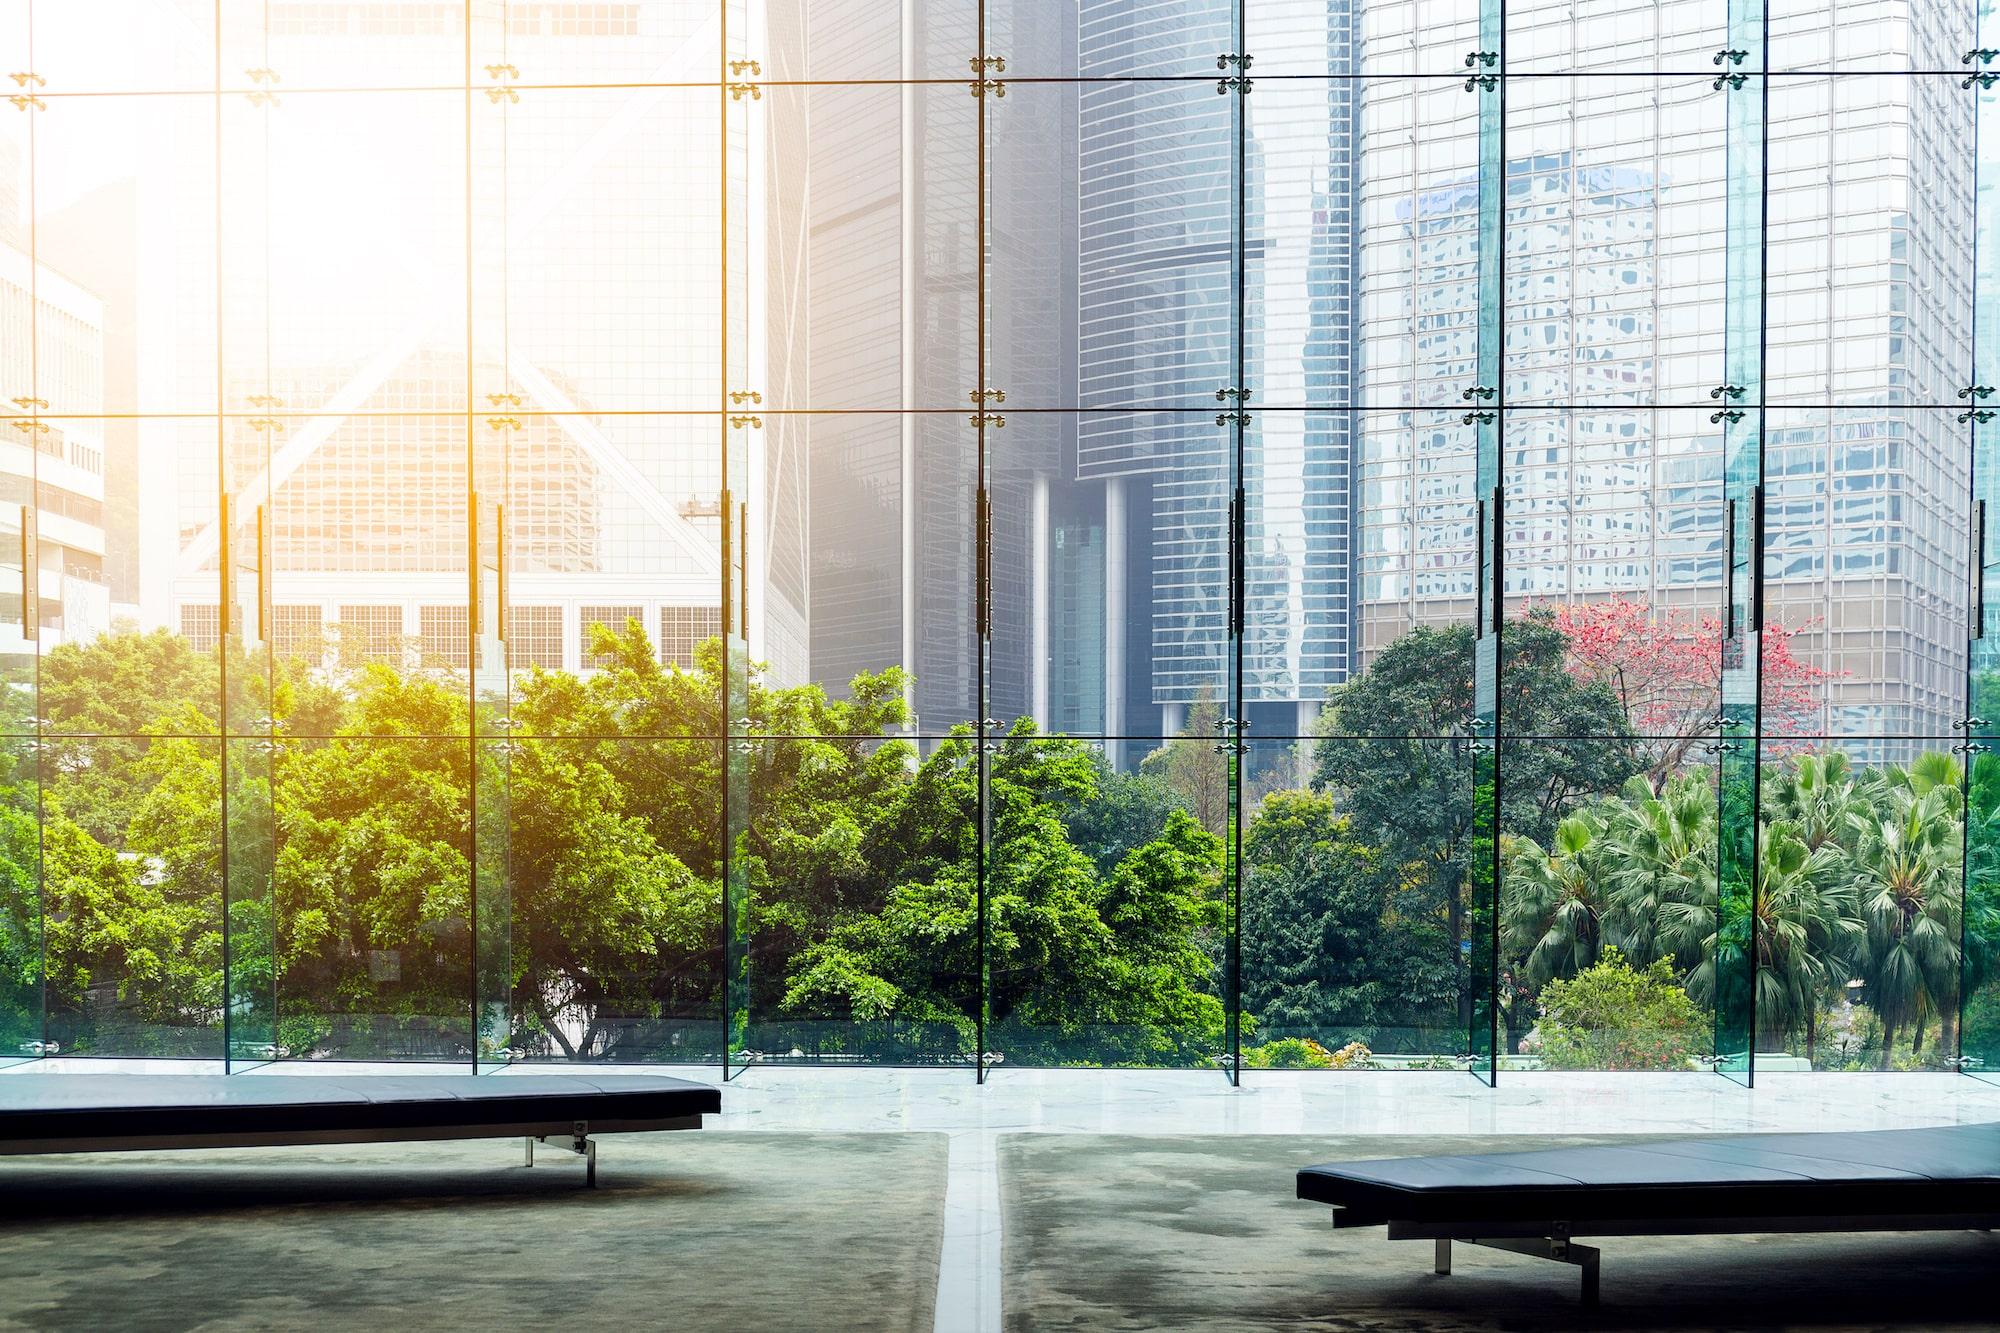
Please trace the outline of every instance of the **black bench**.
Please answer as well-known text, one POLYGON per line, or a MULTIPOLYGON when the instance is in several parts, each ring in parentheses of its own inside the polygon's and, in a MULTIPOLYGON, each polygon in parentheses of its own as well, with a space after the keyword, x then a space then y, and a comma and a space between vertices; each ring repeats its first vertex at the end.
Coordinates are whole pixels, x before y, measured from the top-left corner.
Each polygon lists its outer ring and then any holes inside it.
POLYGON ((1598 1250, 1574 1242, 1577 1236, 1727 1234, 1992 1229, 2000 1225, 2000 1124, 1910 1130, 1752 1135, 1478 1155, 1452 1155, 1335 1163, 1298 1171, 1297 1197, 1332 1206, 1335 1228, 1386 1226, 1389 1239, 1433 1239, 1436 1273, 1449 1274, 1452 1240, 1574 1264, 1581 1268, 1585 1303, 1597 1302, 1598 1250))
POLYGON ((714 1087, 667 1077, 588 1075, 247 1075, 59 1074, 28 1072, 0 1076, 0 1155, 225 1147, 278 1146, 505 1137, 525 1138, 527 1163, 533 1165, 535 1142, 550 1142, 585 1158, 587 1184, 595 1185, 595 1133, 698 1129, 703 1115, 720 1112, 720 1093, 714 1087))

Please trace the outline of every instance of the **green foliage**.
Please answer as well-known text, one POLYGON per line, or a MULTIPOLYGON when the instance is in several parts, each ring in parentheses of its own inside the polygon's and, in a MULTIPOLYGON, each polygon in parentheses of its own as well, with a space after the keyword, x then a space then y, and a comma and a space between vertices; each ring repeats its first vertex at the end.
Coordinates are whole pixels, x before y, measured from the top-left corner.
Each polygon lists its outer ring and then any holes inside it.
MULTIPOLYGON (((510 741, 473 741, 463 678, 249 660, 230 647, 229 700, 214 655, 167 634, 113 634, 41 659, 40 707, 55 731, 40 751, 0 747, 0 1052, 48 1027, 68 1048, 148 1055, 210 1051, 227 1013, 238 1042, 275 1041, 295 1055, 462 1056, 491 1032, 473 1033, 474 865, 487 886, 479 954, 508 962, 480 983, 512 1014, 501 1041, 542 1056, 591 1059, 714 1058, 726 1023, 752 1049, 827 1058, 967 1061, 983 1023, 988 1051, 1016 1063, 1202 1064, 1224 1051, 1230 767, 1215 754, 1213 699, 1135 773, 1115 772, 1098 748, 1023 724, 988 754, 983 853, 978 759, 969 734, 919 748, 898 736, 909 682, 898 670, 857 676, 843 699, 816 687, 772 688, 745 662, 703 644, 691 670, 663 665, 638 624, 595 632, 589 676, 530 671, 514 680, 510 741), (734 943, 726 946, 721 797, 726 777, 735 839, 734 943), (214 735, 268 713, 283 724, 277 745, 214 735), (222 935, 230 937, 230 994, 223 995, 222 935)), ((1472 1004, 1470 872, 1499 842, 1502 1003, 1514 1041, 1540 1006, 1544 1056, 1552 1061, 1641 1061, 1660 1057, 1664 1036, 1590 1046, 1599 1031, 1567 1016, 1609 994, 1608 967, 1642 1012, 1612 1029, 1675 1032, 1683 1010, 1659 986, 1712 1008, 1728 978, 1755 985, 1762 1048, 1828 1046, 1816 1030, 1854 980, 1870 1024, 1865 1058, 1880 1065, 1929 1062, 1956 1050, 1960 988, 1971 987, 1967 1052, 1999 1043, 1989 1018, 2000 932, 2000 768, 1983 756, 1964 785, 1950 755, 1859 768, 1840 754, 1801 754, 1763 767, 1761 809, 1748 808, 1748 783, 1676 775, 1652 786, 1615 695, 1565 668, 1563 633, 1546 614, 1511 621, 1505 637, 1508 731, 1599 741, 1510 743, 1497 822, 1478 817, 1494 790, 1464 738, 1470 721, 1472 638, 1465 629, 1417 629, 1332 695, 1304 791, 1283 761, 1241 775, 1243 1027, 1253 1068, 1395 1053, 1457 1054, 1472 1004), (1758 872, 1755 931, 1719 879, 1717 799, 1758 872)), ((27 717, 27 694, 0 693, 0 710, 27 717)))
POLYGON ((1680 985, 1668 960, 1657 959, 1642 969, 1634 969, 1615 946, 1609 946, 1598 961, 1569 978, 1552 981, 1540 993, 1539 1053, 1545 1066, 1553 1069, 1686 1070, 1692 1057, 1705 1052, 1708 1025, 1702 1013, 1680 985))
POLYGON ((1334 1054, 1318 1043, 1309 1039, 1292 1037, 1279 1039, 1263 1045, 1243 1048, 1244 1066, 1255 1069, 1330 1069, 1335 1067, 1334 1054))

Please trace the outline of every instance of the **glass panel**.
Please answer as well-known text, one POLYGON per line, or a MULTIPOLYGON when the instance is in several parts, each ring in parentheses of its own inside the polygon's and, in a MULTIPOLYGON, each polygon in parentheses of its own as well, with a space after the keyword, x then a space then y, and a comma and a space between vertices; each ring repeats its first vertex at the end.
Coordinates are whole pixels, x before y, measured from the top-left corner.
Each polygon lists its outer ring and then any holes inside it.
POLYGON ((1966 571, 1973 557, 1966 532, 1965 428, 1950 410, 1892 408, 1774 409, 1768 415, 1765 516, 1768 628, 1764 648, 1765 732, 1884 737, 1944 734, 1961 716, 1969 610, 1966 571))
POLYGON ((214 1060, 220 1069, 225 1053, 224 890, 221 744, 212 738, 159 735, 128 742, 52 741, 44 759, 43 867, 48 1039, 67 1055, 214 1060))
POLYGON ((34 70, 47 80, 46 91, 59 94, 128 92, 207 91, 215 87, 215 11, 165 0, 98 0, 84 5, 52 0, 12 0, 6 8, 18 12, 20 19, 0 18, 0 46, 24 63, 9 68, 27 68, 26 54, 32 49, 34 70), (12 45, 10 25, 23 22, 32 11, 32 45, 12 45))
MULTIPOLYGON (((1510 614, 1501 673, 1503 725, 1507 736, 1640 737, 1670 765, 1715 732, 1721 691, 1723 633, 1723 428, 1703 409, 1575 411, 1514 408, 1506 416, 1504 576, 1510 614)), ((1803 678, 1787 682, 1804 694, 1817 684, 1803 678)))
MULTIPOLYGON (((450 3, 367 5, 286 4, 281 0, 234 0, 221 6, 222 75, 224 92, 245 93, 278 90, 280 96, 314 90, 393 88, 462 88, 468 76, 465 19, 470 6, 450 3)), ((462 126, 463 93, 455 98, 462 126)))
POLYGON ((40 778, 34 741, 0 742, 0 1066, 44 1054, 59 1054, 61 1049, 50 1044, 44 1018, 44 930, 42 873, 40 778))
POLYGON ((291 1053, 279 1042, 276 987, 278 966, 277 909, 274 891, 276 839, 273 781, 276 741, 268 737, 223 741, 223 830, 226 847, 225 909, 226 1051, 231 1070, 281 1058, 291 1053))
MULTIPOLYGON (((1853 75, 1834 77, 1776 77, 1769 82, 1769 322, 1765 366, 1771 402, 1815 406, 1879 405, 1950 406, 1969 375, 1974 182, 1961 154, 1974 133, 1975 101, 1960 89, 1960 76, 1853 75)), ((1925 24, 1862 21, 1840 23, 1840 33, 1894 26, 1909 35, 1925 24)), ((1970 5, 1926 7, 1926 17, 1968 16, 1970 5)), ((1952 43, 1949 57, 1931 68, 1956 68, 1969 43, 1952 43)))
POLYGON ((1476 993, 1491 986, 1468 967, 1480 954, 1473 947, 1469 867, 1491 835, 1476 820, 1473 756, 1459 735, 1384 740, 1329 736, 1316 739, 1252 741, 1246 762, 1242 875, 1243 1041, 1246 1068, 1461 1068, 1476 993))
POLYGON ((1762 0, 1731 0, 1730 48, 1744 54, 1716 82, 1728 100, 1726 148, 1727 276, 1723 380, 1711 392, 1723 430, 1724 523, 1727 590, 1724 609, 1718 787, 1718 908, 1714 956, 1715 1058, 1717 1071, 1747 1085, 1753 1078, 1757 1033, 1760 840, 1756 828, 1763 729, 1761 683, 1762 648, 1765 637, 1764 577, 1766 573, 1765 472, 1767 180, 1766 66, 1768 29, 1762 0))
MULTIPOLYGON (((848 733, 810 738, 755 738, 736 742, 748 790, 735 839, 734 934, 731 1064, 787 1063, 970 1064, 978 1025, 977 785, 972 742, 962 737, 932 743, 921 757, 911 741, 876 739, 877 728, 858 715, 848 733)), ((784 691, 765 698, 753 682, 749 712, 758 718, 784 706, 784 691)))
MULTIPOLYGON (((904 0, 894 5, 871 0, 763 0, 764 25, 744 21, 743 7, 731 2, 727 10, 729 56, 732 62, 754 58, 757 67, 731 68, 731 79, 849 83, 967 79, 978 48, 978 0, 904 0)), ((1042 13, 1041 0, 1011 0, 1031 14, 1042 13)), ((964 97, 964 84, 939 86, 940 94, 964 97)), ((995 0, 989 0, 989 12, 1004 7, 995 0)), ((997 32, 1002 20, 992 19, 997 32)))
MULTIPOLYGON (((1975 269, 1973 291, 1973 382, 1962 391, 1969 405, 1961 420, 1970 436, 1970 635, 1963 757, 1967 772, 1961 1047, 1961 1068, 1989 1079, 2000 1076, 2000 1015, 1993 1010, 2000 986, 2000 826, 2000 644, 1994 615, 2000 606, 2000 429, 1992 403, 2000 348, 2000 190, 1995 168, 2000 157, 2000 97, 1990 77, 1978 82, 1976 122, 1975 269)), ((1981 41, 1994 40, 1995 6, 1980 4, 1981 41)))
POLYGON ((1705 404, 1723 366, 1725 195, 1725 99, 1700 75, 1680 78, 1520 79, 1509 86, 1505 389, 1509 406, 1598 407, 1705 404))
POLYGON ((1503 425, 1508 385, 1505 367, 1507 181, 1505 5, 1489 0, 1481 6, 1479 49, 1469 55, 1465 91, 1477 93, 1479 126, 1476 363, 1473 384, 1459 393, 1471 407, 1460 420, 1476 430, 1473 490, 1476 495, 1471 710, 1469 721, 1474 843, 1468 858, 1467 945, 1468 983, 1466 1060, 1470 1071, 1490 1086, 1497 1081, 1500 1054, 1499 927, 1501 851, 1499 758, 1501 662, 1505 614, 1503 425))
POLYGON ((987 880, 985 973, 989 979, 987 1062, 1004 1066, 1225 1066, 1229 1055, 1225 995, 1230 926, 1224 856, 1233 811, 1228 742, 1210 709, 1206 730, 1160 741, 1135 772, 1117 772, 1096 744, 1080 740, 1030 738, 1023 730, 993 742, 990 773, 991 828, 987 880))
POLYGON ((515 1039, 512 1020, 516 968, 513 945, 512 774, 517 747, 508 740, 512 728, 506 604, 506 522, 504 505, 475 490, 470 551, 472 562, 470 664, 472 746, 471 803, 473 819, 472 896, 476 1044, 475 1071, 485 1063, 504 1064, 525 1054, 515 1039))
POLYGON ((214 411, 217 404, 217 143, 214 100, 203 96, 163 95, 47 98, 47 109, 34 112, 33 213, 39 280, 35 333, 38 395, 55 414, 120 416, 214 411))
MULTIPOLYGON (((474 1058, 471 807, 468 778, 471 747, 465 737, 309 739, 293 735, 285 741, 276 763, 280 1042, 293 1058, 466 1063, 474 1058)), ((365 704, 373 712, 427 711, 447 707, 436 686, 414 678, 395 687, 383 682, 365 704)))
POLYGON ((1227 714, 1231 688, 1229 643, 1230 507, 1235 432, 1214 419, 1227 411, 1161 425, 1161 413, 1027 413, 1009 416, 1007 427, 987 432, 992 459, 993 618, 987 715, 1010 727, 1015 719, 1031 719, 1038 731, 1134 738, 1117 759, 1128 766, 1144 756, 1146 738, 1179 732, 1195 709, 1214 705, 1227 714), (1150 454, 1139 468, 1112 459, 1072 466, 1079 445, 1111 454, 1150 454))
POLYGON ((1479 47, 1481 5, 1478 0, 1375 0, 1347 5, 1299 5, 1246 0, 1239 6, 1255 64, 1251 72, 1262 80, 1253 101, 1260 100, 1278 78, 1344 76, 1360 73, 1373 78, 1429 74, 1463 79, 1466 53, 1479 47))
POLYGON ((648 420, 626 421, 623 413, 715 410, 721 369, 718 321, 721 245, 720 111, 713 88, 530 89, 520 102, 475 100, 473 134, 475 208, 472 220, 476 372, 473 403, 482 416, 559 429, 598 471, 626 468, 614 473, 623 486, 651 483, 644 499, 666 509, 692 494, 681 475, 634 451, 648 420))
POLYGON ((1958 68, 1966 51, 1976 45, 1974 12, 1978 5, 1960 0, 1909 11, 1885 9, 1853 0, 1769 0, 1771 68, 1775 70, 1916 71, 1940 72, 1958 68))
MULTIPOLYGON (((789 713, 770 721, 771 731, 810 735, 827 727, 817 714, 861 701, 871 710, 895 704, 890 728, 939 735, 972 720, 976 711, 977 433, 964 414, 842 413, 766 418, 785 423, 742 461, 747 469, 766 459, 762 486, 731 488, 738 517, 749 529, 752 646, 756 659, 768 662, 774 686, 814 685, 824 700, 803 692, 786 696, 789 713), (810 486, 787 483, 784 468, 795 466, 794 480, 810 479, 810 486)), ((734 431, 732 455, 748 433, 734 431)))
POLYGON ((1760 849, 1756 978, 1757 1068, 1772 1069, 1901 1070, 1946 1068, 1957 1053, 1963 900, 1963 771, 1950 739, 1863 740, 1805 737, 1765 745, 1758 829, 1760 849))
POLYGON ((1266 79, 1246 101, 1248 150, 1256 168, 1247 177, 1246 355, 1254 402, 1270 410, 1329 405, 1460 407, 1477 351, 1478 98, 1457 82, 1438 79, 1266 79))
MULTIPOLYGON (((742 132, 741 209, 732 209, 731 228, 744 228, 731 259, 730 317, 747 321, 748 356, 731 365, 731 404, 747 417, 798 411, 932 411, 956 415, 905 418, 911 438, 904 449, 918 459, 968 448, 958 435, 978 380, 977 114, 984 102, 957 84, 772 87, 730 103, 731 135, 742 132)), ((867 447, 842 442, 791 446, 817 458, 867 447)), ((1010 89, 1006 104, 1032 93, 1023 85, 1010 89)))
POLYGON ((1709 1056, 1715 1027, 1716 789, 1713 745, 1678 747, 1665 756, 1647 740, 1616 738, 1597 740, 1507 740, 1502 743, 1501 985, 1505 1054, 1524 1067, 1563 1070, 1648 1070, 1688 1072, 1709 1056))
POLYGON ((721 53, 721 31, 725 20, 733 31, 744 22, 745 5, 714 0, 620 0, 616 3, 547 3, 542 0, 516 0, 502 5, 474 5, 472 62, 474 87, 518 86, 537 93, 553 86, 618 84, 633 87, 637 98, 650 98, 656 90, 639 85, 709 84, 703 95, 713 108, 721 53))
POLYGON ((466 412, 468 405, 466 97, 463 92, 285 93, 276 100, 223 99, 222 140, 229 234, 264 238, 239 257, 233 250, 224 273, 224 405, 247 418, 283 413, 305 414, 274 450, 272 488, 280 493, 294 472, 309 467, 330 435, 388 424, 391 414, 466 412))
POLYGON ((1693 72, 1708 66, 1715 51, 1726 45, 1727 7, 1724 0, 1548 0, 1508 0, 1507 60, 1512 71, 1543 74, 1577 71, 1625 76, 1660 71, 1693 72))
POLYGON ((1079 465, 1103 472, 1159 471, 1159 461, 1210 439, 1219 394, 1235 380, 1235 109, 1241 97, 1219 97, 1213 82, 1131 80, 1080 84, 1016 84, 992 106, 992 254, 988 278, 991 385, 1005 391, 1007 411, 1078 407, 1100 411, 1097 436, 1078 441, 1079 465), (1075 263, 1074 310, 1049 276, 1061 273, 1075 263))
MULTIPOLYGON (((1005 58, 1004 74, 1019 79, 1113 80, 1183 78, 1212 89, 1218 70, 1226 68, 1217 57, 1242 49, 1237 36, 1239 11, 1249 7, 1240 0, 1185 0, 1171 6, 1149 6, 1099 0, 1070 0, 1052 5, 1045 0, 986 0, 987 52, 1005 58)), ((1018 95, 1025 85, 1009 85, 1008 98, 1018 95)))
MULTIPOLYGON (((499 435, 480 428, 487 454, 469 459, 464 415, 267 417, 272 465, 237 487, 230 503, 240 527, 248 527, 250 506, 269 485, 267 550, 271 643, 289 678, 308 677, 321 688, 291 691, 291 716, 278 719, 294 737, 381 735, 467 736, 472 524, 468 520, 472 463, 484 465, 504 452, 499 435)), ((494 592, 493 499, 488 496, 485 586, 494 592)), ((199 532, 183 550, 183 563, 201 551, 199 532)), ((251 422, 230 421, 231 431, 254 436, 251 422)), ((480 633, 498 630, 490 614, 480 633)))
POLYGON ((513 923, 513 1042, 525 1060, 715 1064, 722 1054, 721 745, 712 740, 654 741, 610 739, 585 741, 526 739, 514 743, 508 775, 513 923))

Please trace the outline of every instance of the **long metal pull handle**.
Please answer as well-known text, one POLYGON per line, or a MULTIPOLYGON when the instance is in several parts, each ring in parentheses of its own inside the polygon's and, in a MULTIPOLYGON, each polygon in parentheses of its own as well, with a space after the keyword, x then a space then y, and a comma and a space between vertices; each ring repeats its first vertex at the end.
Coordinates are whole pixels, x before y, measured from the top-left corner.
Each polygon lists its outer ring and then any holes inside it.
POLYGON ((1725 502, 1725 555, 1724 578, 1725 610, 1725 639, 1734 639, 1737 631, 1736 601, 1734 580, 1736 557, 1736 525, 1737 501, 1728 498, 1725 502))
POLYGON ((476 644, 482 632, 479 523, 480 496, 476 491, 471 493, 468 517, 468 555, 469 577, 468 626, 468 661, 472 660, 476 653, 476 644))
POLYGON ((502 643, 508 639, 508 584, 507 533, 504 504, 495 504, 496 583, 495 636, 502 643))
POLYGON ((25 504, 20 507, 20 534, 22 577, 22 610, 23 638, 28 641, 37 641, 39 637, 39 616, 37 568, 38 558, 35 524, 36 510, 33 504, 25 504))
POLYGON ((1751 580, 1750 617, 1750 632, 1761 634, 1764 624, 1764 546, 1766 514, 1765 487, 1761 483, 1752 489, 1752 541, 1749 557, 1751 580))
POLYGON ((231 628, 231 604, 234 596, 232 512, 234 508, 231 496, 225 491, 218 497, 219 567, 219 589, 217 630, 218 642, 226 644, 231 628))
POLYGON ((737 599, 742 637, 747 644, 750 626, 750 550, 747 501, 738 504, 737 517, 737 541, 740 548, 739 557, 740 584, 737 599))
POLYGON ((1502 633, 1504 621, 1504 562, 1505 540, 1504 515, 1504 486, 1495 484, 1492 501, 1493 518, 1492 553, 1493 576, 1492 583, 1492 630, 1496 635, 1502 633))
POLYGON ((719 507, 720 535, 720 552, 722 568, 721 606, 719 620, 726 640, 730 627, 735 623, 732 609, 735 575, 732 536, 733 497, 726 487, 721 492, 719 507))
POLYGON ((1246 609, 1247 593, 1247 501, 1245 489, 1238 487, 1232 496, 1229 563, 1230 633, 1239 637, 1243 635, 1247 621, 1246 609))
POLYGON ((1972 600, 1973 610, 1970 639, 1977 640, 1983 638, 1984 632, 1987 503, 1984 499, 1975 503, 1974 528, 1974 550, 1972 600))
POLYGON ((990 637, 991 631, 991 506, 989 494, 982 487, 977 494, 975 571, 976 585, 976 634, 982 638, 990 637))
POLYGON ((272 582, 270 566, 270 537, 269 516, 265 506, 259 505, 256 509, 256 534, 257 607, 256 614, 257 638, 260 643, 269 644, 272 615, 272 582))
POLYGON ((1476 639, 1484 638, 1486 631, 1487 619, 1485 615, 1482 594, 1486 577, 1487 537, 1487 502, 1483 497, 1475 501, 1475 600, 1473 620, 1476 639))

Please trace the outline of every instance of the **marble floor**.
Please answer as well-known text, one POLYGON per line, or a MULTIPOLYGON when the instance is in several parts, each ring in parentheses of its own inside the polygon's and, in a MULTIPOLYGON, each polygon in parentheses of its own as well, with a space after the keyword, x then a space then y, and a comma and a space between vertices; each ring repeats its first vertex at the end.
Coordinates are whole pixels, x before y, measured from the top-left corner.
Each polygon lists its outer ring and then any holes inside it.
MULTIPOLYGON (((1466 1074, 1421 1072, 1250 1072, 1236 1088, 1217 1072, 1005 1069, 976 1087, 965 1070, 764 1066, 750 1069, 727 1084, 722 1115, 708 1126, 727 1130, 936 1131, 950 1135, 950 1168, 936 1320, 937 1333, 996 1333, 1000 1328, 1000 1206, 995 1165, 996 1137, 1005 1132, 1172 1134, 1678 1133, 1880 1128, 2000 1120, 2000 1086, 1954 1074, 1764 1074, 1752 1090, 1706 1074, 1518 1074, 1489 1089, 1466 1074)), ((122 1069, 187 1070, 179 1063, 54 1060, 13 1068, 13 1074, 122 1069)), ((286 1064, 248 1072, 352 1074, 363 1069, 409 1071, 409 1066, 286 1064)), ((713 1081, 714 1068, 620 1069, 713 1081)))

